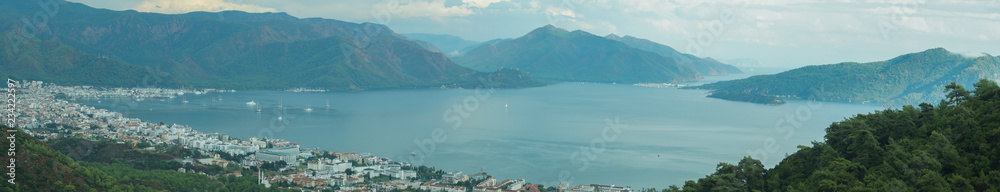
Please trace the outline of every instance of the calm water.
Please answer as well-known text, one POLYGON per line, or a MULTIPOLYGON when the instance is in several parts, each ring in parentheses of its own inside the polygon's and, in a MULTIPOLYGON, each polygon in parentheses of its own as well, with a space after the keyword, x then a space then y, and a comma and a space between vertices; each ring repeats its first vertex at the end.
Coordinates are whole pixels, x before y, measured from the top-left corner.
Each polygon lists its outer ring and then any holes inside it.
MULTIPOLYGON (((479 98, 474 90, 397 90, 352 92, 298 93, 271 91, 252 91, 190 95, 171 100, 146 100, 128 104, 114 101, 80 101, 85 104, 117 111, 152 122, 187 124, 200 131, 225 133, 240 138, 265 136, 290 140, 305 147, 342 152, 365 152, 421 165, 434 166, 449 171, 478 172, 482 169, 499 178, 523 178, 531 182, 549 185, 568 181, 574 184, 612 184, 623 186, 660 188, 710 174, 719 162, 733 163, 755 151, 754 158, 767 154, 765 164, 770 167, 795 150, 797 145, 808 145, 810 141, 822 140, 825 126, 853 115, 878 110, 877 106, 837 103, 811 103, 804 101, 789 101, 786 105, 770 106, 706 98, 704 91, 638 87, 618 84, 563 83, 539 88, 482 91, 479 98), (264 112, 258 113, 244 102, 256 101, 264 112), (456 105, 464 111, 449 113, 456 105), (617 118, 618 124, 610 127, 606 120, 613 122, 617 118), (792 127, 799 126, 791 131, 775 127, 792 127), (275 107, 280 103, 285 106, 281 110, 275 107), (453 128, 459 119, 462 125, 453 128), (312 112, 304 111, 308 107, 314 108, 312 112), (324 107, 329 100, 331 109, 324 107)), ((747 74, 723 77, 710 77, 709 81, 747 77, 747 74)))

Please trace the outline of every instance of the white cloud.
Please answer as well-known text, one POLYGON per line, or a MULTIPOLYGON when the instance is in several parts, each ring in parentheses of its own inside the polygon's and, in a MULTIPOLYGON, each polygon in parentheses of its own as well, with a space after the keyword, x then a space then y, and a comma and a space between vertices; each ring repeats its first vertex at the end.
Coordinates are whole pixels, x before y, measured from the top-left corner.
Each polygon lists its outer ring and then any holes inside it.
POLYGON ((546 14, 554 16, 560 16, 572 18, 576 18, 579 14, 568 8, 556 7, 550 7, 546 8, 546 14))
POLYGON ((510 0, 462 0, 462 1, 467 7, 474 8, 486 8, 490 6, 491 4, 496 3, 508 1, 510 0))
POLYGON ((390 9, 395 13, 391 16, 395 18, 424 17, 427 17, 439 20, 444 17, 461 16, 466 16, 474 14, 476 13, 468 8, 468 6, 446 6, 444 0, 425 1, 417 0, 410 0, 394 5, 388 3, 375 5, 375 9, 385 9, 389 7, 393 7, 396 9, 390 9))
POLYGON ((150 12, 170 14, 177 14, 198 11, 216 12, 228 10, 236 10, 255 13, 266 12, 277 12, 276 9, 247 4, 241 4, 233 3, 223 0, 145 0, 132 9, 142 12, 150 12))
POLYGON ((984 56, 987 56, 987 54, 982 52, 961 52, 963 53, 958 53, 962 56, 968 58, 976 58, 984 56))

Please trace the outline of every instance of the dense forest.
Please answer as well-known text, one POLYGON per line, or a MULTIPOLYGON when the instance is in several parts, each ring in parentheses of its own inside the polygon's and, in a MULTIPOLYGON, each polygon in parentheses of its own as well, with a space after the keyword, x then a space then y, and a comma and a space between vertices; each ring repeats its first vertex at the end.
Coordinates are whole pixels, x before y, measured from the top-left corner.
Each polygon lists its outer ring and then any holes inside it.
MULTIPOLYGON (((149 151, 122 144, 117 144, 107 140, 95 141, 77 138, 69 138, 53 140, 48 144, 26 134, 19 130, 15 135, 15 143, 11 145, 10 139, 2 139, 2 146, 15 146, 16 178, 13 185, 5 180, 0 183, 0 191, 67 191, 71 192, 82 191, 277 191, 257 184, 255 172, 236 166, 223 168, 216 166, 208 167, 199 165, 183 164, 173 160, 173 158, 191 155, 191 151, 178 147, 162 147, 165 151, 149 151), (241 172, 245 177, 224 176, 212 178, 206 175, 176 171, 182 167, 210 173, 233 172, 241 172)), ((0 125, 3 131, 12 129, 4 125, 0 125)))
POLYGON ((974 84, 975 90, 969 91, 962 86, 954 83, 945 86, 946 98, 935 104, 922 103, 916 107, 908 105, 898 109, 890 109, 862 115, 857 115, 844 121, 834 123, 826 129, 825 142, 813 142, 811 146, 800 146, 798 151, 788 156, 773 168, 767 169, 757 160, 747 157, 734 164, 718 163, 716 172, 699 179, 685 182, 683 187, 671 186, 663 191, 853 191, 1000 191, 1000 88, 995 82, 983 79, 974 84))

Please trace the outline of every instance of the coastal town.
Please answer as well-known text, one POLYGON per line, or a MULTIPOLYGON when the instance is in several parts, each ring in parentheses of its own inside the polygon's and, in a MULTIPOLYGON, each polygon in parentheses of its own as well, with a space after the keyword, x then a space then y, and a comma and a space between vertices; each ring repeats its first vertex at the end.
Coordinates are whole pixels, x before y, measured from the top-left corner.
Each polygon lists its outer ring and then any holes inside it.
POLYGON ((180 168, 176 171, 210 176, 231 175, 239 177, 255 177, 260 185, 295 191, 385 191, 400 190, 407 191, 482 192, 631 192, 630 187, 598 184, 571 185, 563 182, 555 186, 546 186, 521 179, 499 179, 482 172, 467 174, 459 171, 447 172, 420 167, 367 153, 326 151, 301 146, 296 142, 275 138, 235 138, 222 133, 204 133, 185 125, 157 123, 152 123, 118 112, 70 102, 77 99, 123 99, 136 101, 170 99, 182 97, 186 94, 203 94, 215 92, 235 92, 232 90, 199 89, 127 88, 105 88, 86 86, 63 86, 37 81, 21 81, 16 84, 17 92, 16 125, 28 134, 45 141, 67 137, 75 137, 97 140, 109 140, 143 150, 155 150, 159 147, 173 147, 177 146, 196 151, 204 156, 176 159, 184 163, 224 167, 236 165, 247 169, 254 168, 259 171, 253 175, 245 175, 239 172, 208 174, 199 170, 180 168), (267 170, 261 167, 274 167, 267 170))

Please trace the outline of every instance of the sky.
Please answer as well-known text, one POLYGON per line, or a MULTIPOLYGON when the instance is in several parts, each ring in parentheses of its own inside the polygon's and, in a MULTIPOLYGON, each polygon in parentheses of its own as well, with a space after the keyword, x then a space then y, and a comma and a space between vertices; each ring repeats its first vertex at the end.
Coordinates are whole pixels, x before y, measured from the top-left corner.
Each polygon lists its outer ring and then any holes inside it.
POLYGON ((387 25, 398 33, 426 33, 455 35, 469 40, 484 41, 499 38, 515 38, 548 24, 569 30, 582 30, 601 36, 610 34, 629 35, 650 40, 673 47, 679 51, 703 57, 710 57, 722 60, 750 60, 759 62, 761 66, 786 68, 845 62, 865 62, 887 60, 899 55, 941 47, 953 52, 974 55, 983 53, 1000 55, 1000 0, 749 0, 478 0, 178 0, 69 0, 100 8, 174 14, 198 11, 240 10, 250 12, 284 12, 300 18, 319 17, 354 22, 369 22, 387 25))

